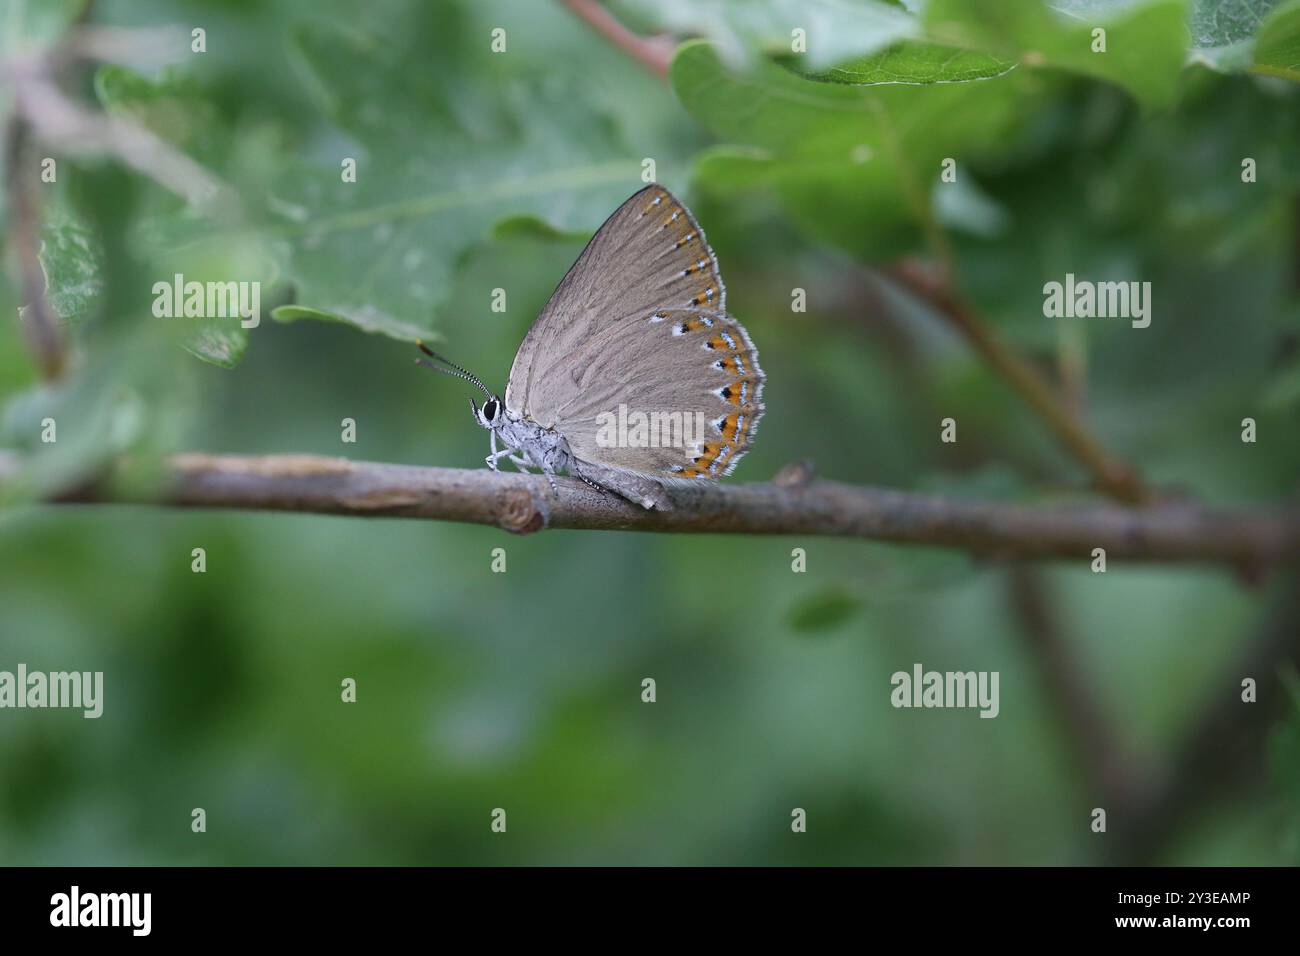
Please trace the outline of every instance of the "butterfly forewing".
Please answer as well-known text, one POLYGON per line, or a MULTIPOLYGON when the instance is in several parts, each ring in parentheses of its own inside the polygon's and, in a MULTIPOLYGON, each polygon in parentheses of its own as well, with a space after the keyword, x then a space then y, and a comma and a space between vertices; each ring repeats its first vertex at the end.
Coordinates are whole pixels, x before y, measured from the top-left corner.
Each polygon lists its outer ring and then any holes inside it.
POLYGON ((596 336, 623 325, 643 324, 654 310, 701 309, 722 312, 725 308, 725 291, 714 255, 693 216, 663 186, 651 185, 626 200, 597 231, 529 330, 517 354, 510 373, 506 396, 506 406, 548 427, 557 425, 556 410, 574 398, 572 368, 577 354, 596 336))

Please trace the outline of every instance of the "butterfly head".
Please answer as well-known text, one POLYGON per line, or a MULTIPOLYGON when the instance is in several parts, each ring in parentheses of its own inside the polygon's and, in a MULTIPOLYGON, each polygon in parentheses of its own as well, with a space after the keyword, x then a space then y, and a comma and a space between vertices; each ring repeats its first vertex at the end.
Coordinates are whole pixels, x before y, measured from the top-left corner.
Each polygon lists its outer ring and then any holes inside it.
POLYGON ((505 415, 504 404, 499 397, 489 393, 489 399, 479 408, 471 397, 470 403, 475 419, 482 428, 489 429, 499 428, 505 421, 505 415))

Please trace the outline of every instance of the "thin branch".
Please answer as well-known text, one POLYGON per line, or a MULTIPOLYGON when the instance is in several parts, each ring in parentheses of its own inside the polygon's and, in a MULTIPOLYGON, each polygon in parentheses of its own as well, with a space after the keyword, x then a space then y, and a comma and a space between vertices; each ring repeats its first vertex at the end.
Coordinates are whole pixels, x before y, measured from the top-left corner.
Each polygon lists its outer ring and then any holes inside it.
MULTIPOLYGON (((669 489, 673 510, 650 512, 568 478, 559 479, 557 496, 542 476, 364 462, 307 455, 242 456, 185 454, 167 460, 167 478, 157 493, 130 497, 109 480, 50 495, 58 502, 129 502, 200 508, 230 508, 375 517, 405 517, 494 525, 519 534, 549 528, 772 535, 827 535, 955 548, 990 557, 1090 559, 1092 548, 1105 548, 1108 558, 1176 562, 1270 563, 1300 558, 1300 508, 1215 511, 1183 501, 1163 502, 1141 510, 1108 504, 1037 506, 968 500, 815 480, 806 466, 787 469, 768 484, 680 483, 669 489)), ((0 485, 19 470, 18 459, 0 456, 0 485)))
POLYGON ((12 221, 12 235, 15 248, 21 295, 24 305, 19 311, 19 319, 28 348, 44 378, 48 380, 58 378, 64 370, 66 358, 63 340, 56 317, 46 296, 47 282, 40 258, 41 245, 40 186, 35 159, 30 148, 30 130, 25 120, 16 114, 11 116, 6 124, 4 171, 8 204, 12 221))
MULTIPOLYGON (((68 33, 51 48, 0 62, 0 79, 12 88, 12 111, 4 123, 4 175, 23 308, 18 312, 24 335, 35 361, 45 379, 58 378, 65 369, 67 355, 59 323, 47 297, 47 279, 41 260, 41 209, 36 147, 65 155, 109 154, 194 204, 227 214, 234 206, 233 193, 227 185, 181 151, 133 120, 85 109, 61 92, 55 77, 90 55, 126 56, 134 52, 156 54, 175 44, 177 33, 79 28, 68 33)), ((93 4, 84 4, 77 21, 84 22, 93 4)))
POLYGON ((668 36, 642 37, 629 30, 596 0, 560 0, 564 5, 606 39, 653 72, 661 79, 667 78, 675 44, 668 36))
POLYGON ((31 127, 36 137, 51 148, 70 155, 110 155, 204 211, 222 210, 233 201, 233 190, 213 173, 141 124, 125 117, 108 115, 85 109, 64 95, 53 82, 39 70, 29 73, 11 70, 15 82, 15 109, 31 127))
POLYGON ((1041 571, 1024 563, 1013 563, 1007 570, 1007 598, 1028 653, 1038 668, 1051 704, 1057 711, 1071 749, 1084 772, 1089 807, 1099 805, 1110 807, 1131 803, 1146 779, 1128 752, 1123 735, 1110 719, 1093 676, 1079 657, 1041 571))
POLYGON ((1255 633, 1214 673, 1202 699, 1188 705, 1186 725, 1169 761, 1150 788, 1139 792, 1135 800, 1108 815, 1112 832, 1125 838, 1114 843, 1112 862, 1133 866, 1157 863, 1180 830, 1206 812, 1211 805, 1230 802, 1251 786, 1258 786, 1267 779, 1267 748, 1272 732, 1292 704, 1285 677, 1300 667, 1300 583, 1294 577, 1280 584, 1278 596, 1255 633), (1242 680, 1249 677, 1256 681, 1257 701, 1243 702, 1242 680))
POLYGON ((919 263, 908 260, 899 263, 887 271, 888 275, 931 305, 966 337, 969 343, 1037 412, 1076 459, 1087 468, 1098 488, 1122 502, 1140 503, 1150 500, 1150 494, 1133 468, 1109 453, 1093 433, 1087 423, 1076 414, 1038 370, 1001 341, 941 277, 936 277, 919 263))
MULTIPOLYGON (((908 396, 907 409, 910 418, 920 424, 940 420, 946 413, 918 326, 908 309, 899 308, 899 299, 909 295, 877 270, 843 270, 829 289, 820 292, 818 316, 864 332, 887 353, 886 371, 896 378, 895 393, 908 396)), ((1048 467, 1039 457, 991 433, 974 434, 968 431, 959 442, 939 444, 933 449, 945 466, 957 471, 971 471, 993 463, 1008 464, 1039 491, 1059 482, 1059 470, 1048 467)), ((769 292, 760 287, 759 294, 785 294, 773 283, 769 292)))

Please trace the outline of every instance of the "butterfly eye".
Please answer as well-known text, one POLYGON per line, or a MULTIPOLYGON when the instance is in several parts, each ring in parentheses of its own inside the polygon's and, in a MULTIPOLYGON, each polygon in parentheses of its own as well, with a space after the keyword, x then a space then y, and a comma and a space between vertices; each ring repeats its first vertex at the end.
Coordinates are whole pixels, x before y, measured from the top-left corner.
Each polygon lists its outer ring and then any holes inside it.
POLYGON ((498 416, 499 406, 497 400, 491 400, 483 405, 483 414, 486 420, 492 421, 498 416))

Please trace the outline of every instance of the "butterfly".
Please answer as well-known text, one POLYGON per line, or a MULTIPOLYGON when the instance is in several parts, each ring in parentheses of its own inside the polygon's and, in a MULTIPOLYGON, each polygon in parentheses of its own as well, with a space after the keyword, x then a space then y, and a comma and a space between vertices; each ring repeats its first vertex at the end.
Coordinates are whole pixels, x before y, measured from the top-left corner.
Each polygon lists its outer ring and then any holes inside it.
POLYGON ((418 342, 423 353, 443 365, 417 358, 417 364, 471 381, 487 397, 481 407, 469 399, 476 422, 491 433, 487 465, 495 471, 503 457, 522 471, 540 469, 555 490, 555 474, 566 473, 648 509, 671 509, 666 486, 678 482, 715 479, 731 473, 751 445, 764 410, 762 395, 765 380, 756 349, 745 327, 725 310, 725 291, 716 258, 695 218, 667 189, 653 184, 632 195, 600 227, 551 296, 523 339, 510 370, 504 400, 473 374, 418 342))

